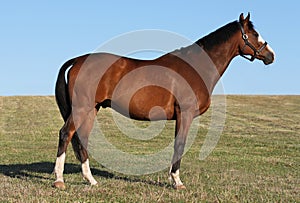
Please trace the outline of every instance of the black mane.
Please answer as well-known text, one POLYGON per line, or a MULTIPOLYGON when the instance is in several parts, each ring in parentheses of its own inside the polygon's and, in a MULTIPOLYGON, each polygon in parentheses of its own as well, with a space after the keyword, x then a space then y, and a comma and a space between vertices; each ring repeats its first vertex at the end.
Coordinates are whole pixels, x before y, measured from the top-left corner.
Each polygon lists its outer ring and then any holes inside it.
MULTIPOLYGON (((200 46, 204 46, 202 47, 206 50, 210 50, 215 46, 219 45, 225 42, 230 38, 238 31, 240 31, 239 21, 235 21, 230 23, 229 23, 204 37, 200 39, 195 43, 199 45, 200 46)), ((248 28, 251 30, 254 27, 252 22, 249 22, 248 24, 248 28)))

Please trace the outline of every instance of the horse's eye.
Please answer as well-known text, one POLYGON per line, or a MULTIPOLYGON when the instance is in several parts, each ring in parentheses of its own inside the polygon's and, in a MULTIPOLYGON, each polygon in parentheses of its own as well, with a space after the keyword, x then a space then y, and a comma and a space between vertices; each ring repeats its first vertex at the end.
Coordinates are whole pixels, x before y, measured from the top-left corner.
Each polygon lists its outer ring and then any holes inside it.
POLYGON ((257 39, 259 36, 259 34, 258 33, 254 33, 254 35, 257 39))

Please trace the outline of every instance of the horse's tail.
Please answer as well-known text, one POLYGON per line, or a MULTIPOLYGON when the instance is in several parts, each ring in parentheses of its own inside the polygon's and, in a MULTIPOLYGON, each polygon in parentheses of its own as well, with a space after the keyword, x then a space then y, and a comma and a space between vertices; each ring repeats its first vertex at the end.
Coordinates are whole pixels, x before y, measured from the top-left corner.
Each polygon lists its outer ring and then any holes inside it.
POLYGON ((71 113, 71 105, 69 96, 68 87, 67 83, 65 79, 65 73, 68 68, 72 65, 73 65, 76 59, 77 58, 73 58, 64 63, 61 68, 58 75, 55 88, 55 95, 57 104, 59 108, 61 114, 64 120, 65 121, 66 121, 71 113))

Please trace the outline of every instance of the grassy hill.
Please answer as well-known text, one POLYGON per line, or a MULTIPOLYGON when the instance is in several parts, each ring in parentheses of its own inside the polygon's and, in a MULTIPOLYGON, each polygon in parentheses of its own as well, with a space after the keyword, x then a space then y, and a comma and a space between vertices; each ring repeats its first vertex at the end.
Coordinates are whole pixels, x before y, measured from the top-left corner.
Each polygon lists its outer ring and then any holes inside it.
MULTIPOLYGON (((225 128, 215 149, 205 160, 199 160, 199 151, 207 133, 210 111, 202 116, 200 128, 197 137, 183 159, 181 170, 181 177, 188 189, 181 191, 176 191, 171 188, 168 181, 167 169, 149 175, 133 176, 117 173, 102 166, 93 159, 91 161, 92 172, 100 184, 96 187, 89 186, 82 178, 80 164, 75 158, 70 146, 68 151, 65 169, 66 190, 60 190, 50 187, 54 180, 52 172, 56 155, 58 139, 58 132, 63 123, 53 96, 44 97, 0 97, 0 198, 0 202, 197 202, 201 201, 216 202, 300 202, 300 96, 227 96, 227 108, 225 128)), ((110 110, 99 111, 98 122, 105 126, 107 139, 117 147, 127 146, 123 150, 128 149, 128 153, 151 153, 158 147, 171 142, 174 134, 174 123, 169 121, 160 136, 147 141, 134 140, 123 135, 112 126, 109 116, 110 110)), ((138 122, 141 126, 149 124, 138 122)))

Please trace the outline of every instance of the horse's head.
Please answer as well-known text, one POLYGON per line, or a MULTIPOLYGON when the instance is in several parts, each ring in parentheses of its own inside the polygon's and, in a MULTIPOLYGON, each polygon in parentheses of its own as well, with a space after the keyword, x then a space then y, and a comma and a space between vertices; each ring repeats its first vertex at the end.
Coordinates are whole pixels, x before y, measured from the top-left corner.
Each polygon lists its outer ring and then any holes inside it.
POLYGON ((270 64, 274 61, 275 55, 274 51, 272 49, 268 44, 254 28, 253 24, 250 20, 250 14, 249 12, 247 16, 245 19, 242 13, 240 16, 239 21, 241 32, 241 37, 239 43, 239 51, 240 55, 246 58, 251 61, 255 60, 253 59, 258 59, 263 61, 266 65, 270 64), (249 55, 252 57, 250 58, 245 55, 249 55))

